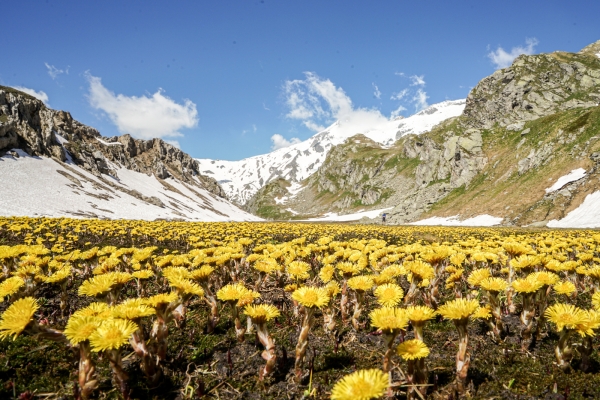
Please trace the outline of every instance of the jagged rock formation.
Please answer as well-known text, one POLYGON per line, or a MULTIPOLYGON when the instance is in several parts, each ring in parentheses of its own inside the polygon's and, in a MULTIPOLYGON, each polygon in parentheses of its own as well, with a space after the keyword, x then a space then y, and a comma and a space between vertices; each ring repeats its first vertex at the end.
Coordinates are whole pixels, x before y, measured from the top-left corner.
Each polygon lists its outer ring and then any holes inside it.
POLYGON ((0 173, 7 177, 3 182, 5 189, 0 197, 0 215, 27 215, 44 214, 118 218, 171 219, 176 218, 198 220, 257 219, 227 202, 222 188, 215 180, 200 173, 198 162, 183 151, 159 139, 139 140, 127 135, 105 138, 95 129, 79 123, 68 112, 52 110, 33 97, 12 88, 0 86, 0 173), (20 186, 11 179, 11 175, 21 177, 30 184, 20 186), (36 169, 51 174, 47 177, 31 176, 36 169), (57 196, 67 196, 62 204, 50 196, 54 191, 57 196), (31 198, 31 204, 20 204, 20 199, 31 198), (32 187, 31 181, 38 186, 49 185, 43 188, 32 187), (28 197, 21 191, 35 193, 28 197), (10 186, 14 190, 6 190, 10 186))
POLYGON ((191 177, 198 177, 207 190, 221 197, 225 197, 223 190, 214 179, 200 174, 198 162, 179 149, 159 139, 145 140, 134 139, 129 135, 107 138, 103 138, 96 129, 86 126, 73 119, 69 112, 59 111, 48 108, 40 101, 31 96, 14 89, 0 86, 0 151, 15 148, 21 148, 31 155, 53 157, 63 162, 67 160, 67 153, 75 164, 97 176, 103 174, 117 176, 117 172, 109 167, 108 161, 140 173, 153 174, 158 178, 165 179, 172 176, 187 183, 193 183, 191 177))

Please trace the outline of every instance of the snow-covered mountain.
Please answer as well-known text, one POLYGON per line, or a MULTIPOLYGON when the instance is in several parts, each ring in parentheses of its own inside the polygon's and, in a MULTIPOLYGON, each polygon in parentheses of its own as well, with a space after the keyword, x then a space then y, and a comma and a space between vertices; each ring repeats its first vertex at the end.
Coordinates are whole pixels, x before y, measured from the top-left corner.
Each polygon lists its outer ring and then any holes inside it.
POLYGON ((410 134, 420 134, 428 131, 443 120, 460 115, 465 107, 465 100, 443 101, 406 118, 399 118, 386 121, 376 126, 356 128, 343 121, 337 121, 325 130, 302 142, 266 154, 235 161, 204 159, 198 159, 201 173, 216 179, 222 187, 230 200, 243 205, 262 187, 277 178, 283 178, 293 183, 298 183, 313 174, 323 163, 331 148, 342 143, 348 138, 360 133, 383 146, 390 146, 401 137, 410 134))

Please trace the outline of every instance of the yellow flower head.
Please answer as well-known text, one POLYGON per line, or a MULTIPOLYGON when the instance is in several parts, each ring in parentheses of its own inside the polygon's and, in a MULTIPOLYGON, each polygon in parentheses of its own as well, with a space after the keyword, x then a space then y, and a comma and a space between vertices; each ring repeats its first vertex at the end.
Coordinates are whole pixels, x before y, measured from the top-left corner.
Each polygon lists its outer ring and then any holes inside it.
POLYGON ((600 313, 596 310, 585 310, 588 317, 587 321, 579 324, 576 327, 577 332, 582 336, 595 336, 594 330, 600 328, 600 313))
POLYGON ((128 300, 112 308, 112 317, 117 318, 134 320, 139 318, 156 314, 155 309, 145 304, 142 299, 137 298, 128 300))
POLYGON ((266 322, 280 315, 279 310, 275 306, 268 304, 261 304, 259 305, 247 305, 244 310, 244 314, 251 318, 252 322, 257 324, 261 324, 266 322))
POLYGON ((441 315, 446 319, 450 319, 455 320, 464 319, 470 317, 477 309, 479 307, 479 303, 474 299, 468 300, 461 298, 452 300, 445 303, 445 304, 438 308, 437 312, 441 315))
POLYGON ((374 284, 373 280, 370 276, 366 276, 356 276, 348 279, 347 283, 350 288, 356 291, 366 291, 372 288, 374 284))
POLYGON ((111 349, 117 349, 128 342, 130 336, 138 329, 138 325, 131 321, 120 319, 107 319, 89 336, 89 341, 93 351, 98 352, 111 349))
POLYGON ((336 267, 345 277, 359 274, 364 268, 365 267, 357 263, 351 262, 340 262, 336 264, 336 267))
POLYGON ((148 279, 154 276, 154 274, 152 270, 145 269, 147 270, 142 270, 136 271, 131 274, 134 278, 139 279, 148 279))
POLYGON ((412 322, 424 322, 434 318, 436 315, 435 311, 429 307, 425 306, 409 306, 406 310, 407 318, 412 322))
POLYGON ((338 295, 341 291, 340 285, 336 281, 332 281, 326 284, 325 288, 331 298, 333 298, 338 295))
POLYGON ((566 280, 556 283, 553 287, 554 291, 559 294, 569 295, 573 293, 576 289, 574 284, 571 282, 566 280))
POLYGON ((467 280, 468 283, 472 286, 478 286, 482 280, 489 278, 491 275, 491 271, 487 268, 480 268, 482 269, 477 269, 472 271, 467 280))
POLYGON ((100 326, 103 320, 101 318, 93 316, 83 316, 74 314, 70 317, 65 329, 64 334, 71 343, 74 346, 84 341, 89 339, 90 335, 100 326))
POLYGON ((550 272, 546 271, 542 271, 540 272, 535 272, 529 275, 530 278, 538 282, 544 286, 549 286, 553 285, 558 282, 560 278, 557 274, 550 272))
POLYGON ((168 304, 175 301, 179 298, 176 292, 171 292, 169 293, 162 293, 152 296, 148 298, 142 299, 143 303, 149 306, 156 308, 162 305, 168 304))
POLYGON ((323 288, 311 287, 305 286, 307 287, 302 287, 293 292, 292 298, 302 305, 306 307, 316 307, 320 308, 324 306, 329 302, 330 298, 327 289, 323 288))
POLYGON ((408 271, 413 274, 413 276, 420 280, 429 280, 433 278, 435 274, 433 267, 429 264, 420 260, 414 261, 408 261, 403 264, 404 268, 408 271))
POLYGON ((408 318, 404 309, 393 307, 385 307, 373 310, 370 314, 371 325, 384 331, 390 331, 406 329, 408 322, 408 318))
POLYGON ((490 277, 491 278, 486 278, 480 281, 479 284, 483 289, 489 292, 500 292, 505 290, 508 286, 508 282, 502 278, 490 277))
POLYGON ((100 302, 93 302, 86 307, 82 309, 76 311, 71 317, 71 318, 76 316, 79 317, 89 316, 94 317, 109 317, 111 313, 111 309, 106 303, 100 302))
POLYGON ((491 309, 489 305, 487 305, 483 307, 480 307, 473 313, 472 318, 477 319, 489 319, 491 316, 491 309))
POLYGON ((92 296, 101 295, 111 290, 117 283, 116 277, 111 274, 103 274, 91 278, 87 280, 82 283, 78 290, 78 294, 81 296, 92 296))
POLYGON ((276 260, 272 258, 264 258, 256 261, 253 265, 254 269, 267 274, 271 274, 275 272, 276 271, 280 270, 280 267, 276 260))
POLYGON ((39 307, 35 299, 31 297, 27 297, 15 301, 15 302, 8 307, 2 315, 0 321, 0 339, 2 340, 12 335, 14 340, 26 327, 39 307))
POLYGON ((26 282, 19 276, 14 276, 7 279, 0 283, 0 302, 2 302, 4 297, 10 296, 16 293, 26 282))
POLYGON ((548 320, 556 325, 557 331, 561 331, 564 329, 576 329, 578 325, 589 323, 589 315, 583 310, 573 305, 561 303, 558 303, 551 306, 546 309, 545 315, 548 320))
POLYGON ((247 305, 252 303, 255 299, 260 298, 260 293, 250 289, 247 289, 238 300, 237 305, 239 307, 243 307, 247 305))
POLYGON ((418 339, 413 339, 411 340, 407 340, 400 344, 397 348, 397 353, 405 360, 412 360, 424 358, 428 356, 430 352, 429 348, 422 341, 418 339))
POLYGON ((528 277, 523 279, 518 279, 512 282, 512 286, 515 291, 521 293, 531 293, 535 292, 543 286, 542 284, 533 277, 533 278, 528 277))
POLYGON ((592 306, 597 310, 599 310, 600 308, 600 292, 597 292, 592 295, 592 306))
POLYGON ((172 277, 174 278, 169 279, 170 286, 176 288, 180 293, 196 295, 200 297, 204 296, 204 290, 197 284, 193 282, 189 279, 182 278, 178 278, 172 277))
POLYGON ((331 281, 333 277, 335 270, 334 266, 330 264, 326 264, 328 265, 323 266, 319 272, 319 278, 325 283, 327 283, 331 281))
POLYGON ((368 370, 360 370, 346 376, 336 383, 331 392, 331 400, 366 400, 375 399, 383 396, 388 387, 388 375, 380 370, 376 369, 370 369, 368 370))
POLYGON ((217 291, 217 298, 222 301, 238 301, 248 290, 243 284, 238 282, 234 284, 227 284, 217 291))
POLYGON ((400 302, 404 295, 403 289, 399 285, 392 283, 388 283, 377 287, 374 292, 375 295, 379 304, 385 307, 392 307, 396 305, 400 302))
POLYGON ((307 263, 302 261, 293 261, 286 267, 286 271, 292 278, 300 280, 304 280, 310 277, 309 271, 311 266, 307 263))

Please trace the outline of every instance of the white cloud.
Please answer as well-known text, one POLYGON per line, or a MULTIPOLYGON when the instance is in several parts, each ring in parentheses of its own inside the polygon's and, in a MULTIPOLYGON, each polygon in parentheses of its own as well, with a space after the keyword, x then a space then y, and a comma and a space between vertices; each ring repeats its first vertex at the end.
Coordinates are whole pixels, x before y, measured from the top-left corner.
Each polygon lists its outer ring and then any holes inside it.
POLYGON ((404 77, 406 75, 402 72, 395 72, 394 74, 398 76, 404 77))
POLYGON ((401 113, 407 109, 401 105, 396 109, 397 110, 392 111, 391 116, 392 119, 397 117, 400 116, 401 113))
POLYGON ((412 81, 411 86, 425 86, 426 82, 424 80, 424 75, 419 76, 415 75, 414 75, 410 77, 411 81, 412 81))
POLYGON ((183 136, 178 130, 185 128, 191 128, 196 126, 198 121, 196 105, 189 100, 185 99, 182 105, 163 95, 162 88, 150 96, 131 97, 120 94, 116 95, 103 86, 99 77, 94 77, 87 72, 86 76, 90 86, 88 99, 92 107, 104 111, 122 134, 128 133, 137 138, 145 139, 183 136))
POLYGON ((68 66, 66 70, 59 69, 57 68, 53 65, 49 65, 48 63, 44 63, 48 71, 47 71, 49 75, 53 80, 59 75, 64 73, 68 74, 69 72, 69 68, 68 66))
POLYGON ((253 132, 256 132, 257 130, 257 128, 255 124, 252 124, 253 132))
POLYGON ((374 97, 378 99, 381 99, 381 94, 382 94, 377 85, 374 84, 376 83, 372 83, 372 84, 374 88, 374 97))
POLYGON ((417 112, 422 110, 428 107, 427 98, 428 100, 429 96, 427 96, 426 92, 419 88, 411 101, 415 104, 415 108, 417 112))
POLYGON ((170 144, 175 147, 179 149, 181 149, 180 144, 177 140, 163 140, 167 143, 170 144))
POLYGON ((401 100, 408 94, 409 90, 406 88, 397 93, 392 95, 390 99, 393 100, 401 100))
POLYGON ((497 69, 505 68, 511 65, 514 59, 520 55, 523 54, 529 55, 533 54, 535 46, 540 42, 535 38, 526 38, 526 46, 521 46, 513 47, 510 52, 506 52, 502 47, 498 47, 496 50, 491 52, 487 54, 488 57, 497 69))
POLYGON ((298 138, 293 138, 290 140, 285 139, 282 135, 278 134, 274 134, 271 138, 272 143, 271 150, 274 151, 279 149, 288 147, 294 144, 300 143, 302 141, 298 138))
POLYGON ((48 105, 48 96, 45 92, 41 91, 36 91, 33 89, 28 88, 20 86, 14 86, 14 88, 20 91, 30 95, 40 100, 45 104, 48 105))
POLYGON ((322 131, 324 128, 323 124, 329 124, 337 120, 341 122, 341 126, 346 126, 354 131, 359 132, 363 129, 368 129, 387 120, 377 109, 354 108, 351 100, 342 88, 337 87, 328 79, 324 79, 311 72, 306 72, 304 80, 285 81, 283 88, 289 110, 287 117, 293 119, 301 120, 304 125, 314 131, 322 131))

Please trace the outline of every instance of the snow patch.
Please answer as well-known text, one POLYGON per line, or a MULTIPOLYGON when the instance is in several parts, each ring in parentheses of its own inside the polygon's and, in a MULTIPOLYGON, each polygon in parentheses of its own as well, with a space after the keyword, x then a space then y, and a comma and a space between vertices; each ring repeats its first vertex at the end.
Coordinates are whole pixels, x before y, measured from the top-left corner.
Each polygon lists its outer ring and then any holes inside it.
POLYGON ((97 137, 95 138, 101 143, 105 145, 110 146, 120 145, 122 146, 123 144, 119 142, 107 142, 97 137))
POLYGON ((191 221, 256 221, 260 219, 217 197, 204 189, 196 187, 192 189, 185 184, 172 178, 164 179, 165 185, 154 177, 115 166, 119 179, 106 175, 98 177, 73 164, 65 166, 48 157, 33 157, 19 149, 13 149, 20 157, 16 158, 8 154, 0 158, 0 176, 6 177, 0 184, 0 216, 11 216, 85 217, 90 218, 154 220, 156 219, 181 219, 191 221))
POLYGON ((426 219, 410 223, 409 225, 425 225, 429 226, 433 225, 452 226, 493 226, 498 225, 502 222, 503 218, 499 217, 496 217, 486 214, 466 219, 462 221, 459 220, 459 216, 443 217, 433 217, 426 219))
POLYGON ((550 193, 556 191, 560 189, 567 184, 578 180, 582 178, 586 175, 586 171, 582 168, 578 168, 573 170, 568 174, 561 177, 549 188, 545 189, 546 193, 550 193))
POLYGON ((552 220, 548 222, 547 226, 551 228, 596 228, 600 227, 600 191, 593 192, 595 193, 587 195, 582 204, 574 210, 569 213, 562 220, 552 220))
POLYGON ((351 214, 338 215, 337 213, 330 212, 321 217, 308 219, 305 221, 352 221, 359 220, 365 217, 370 218, 375 218, 379 216, 383 212, 392 209, 393 207, 388 208, 365 211, 361 211, 351 214))

